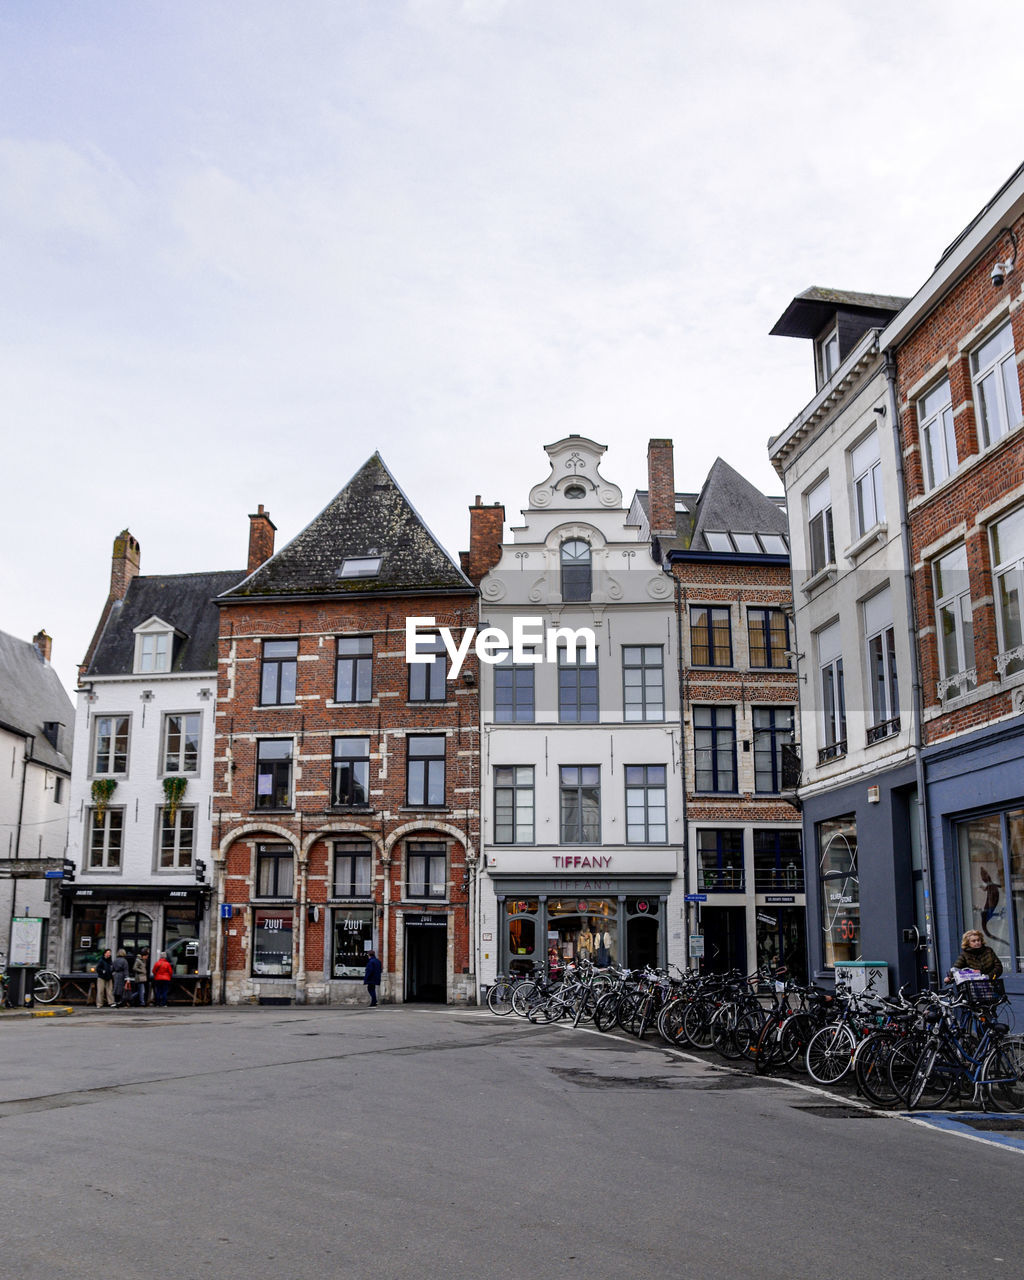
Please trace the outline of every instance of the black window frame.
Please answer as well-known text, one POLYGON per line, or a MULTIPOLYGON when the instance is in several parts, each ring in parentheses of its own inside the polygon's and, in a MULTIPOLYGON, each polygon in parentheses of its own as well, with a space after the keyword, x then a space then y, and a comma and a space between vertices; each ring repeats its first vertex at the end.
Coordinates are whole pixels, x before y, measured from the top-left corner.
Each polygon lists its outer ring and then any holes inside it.
POLYGON ((445 734, 411 733, 406 736, 406 802, 409 807, 444 809, 447 783, 446 770, 447 738, 445 734), (413 750, 414 744, 428 741, 442 743, 440 754, 436 754, 436 746, 433 754, 413 750), (438 801, 431 801, 429 797, 432 791, 436 794, 436 769, 429 767, 440 763, 441 792, 442 798, 438 801), (414 777, 420 773, 419 769, 414 770, 414 765, 425 765, 414 792, 414 777))
POLYGON ((331 790, 330 801, 332 808, 356 808, 365 809, 370 807, 370 767, 371 745, 369 735, 343 735, 332 738, 331 790), (358 798, 357 789, 361 789, 362 798, 358 798), (345 785, 345 773, 349 776, 345 785), (358 745, 359 753, 355 754, 358 745))
POLYGON ((696 838, 697 875, 699 888, 704 891, 719 893, 745 893, 745 869, 743 839, 744 835, 743 828, 727 827, 699 828, 696 838), (714 866, 708 866, 709 859, 713 860, 714 866), (735 859, 734 863, 726 860, 735 859))
POLYGON ((695 790, 707 794, 736 794, 738 790, 736 706, 701 704, 692 708, 694 740, 694 778, 695 790), (720 785, 721 757, 727 752, 732 775, 730 786, 720 785), (701 752, 711 753, 709 763, 703 767, 698 763, 701 752), (703 745, 698 739, 699 734, 709 734, 709 741, 703 745), (702 785, 702 777, 705 782, 710 779, 711 785, 702 785), (724 722, 719 723, 720 716, 724 722), (700 723, 706 719, 708 723, 700 723))
POLYGON ((690 605, 690 651, 691 665, 709 668, 730 668, 734 666, 731 627, 732 611, 729 605, 699 603, 690 605), (725 660, 719 660, 722 647, 722 624, 724 614, 725 660))
POLYGON ((408 662, 408 699, 409 703, 444 702, 447 696, 448 655, 440 633, 427 633, 418 637, 416 648, 419 654, 434 654, 430 663, 408 662))
POLYGON ((600 765, 564 765, 559 767, 559 827, 560 845, 599 845, 601 841, 601 804, 600 765), (597 814, 588 822, 585 815, 585 802, 588 798, 592 800, 597 814), (575 803, 575 818, 569 810, 568 804, 574 797, 575 803), (587 797, 584 792, 593 792, 592 797, 587 797), (588 830, 592 832, 591 837, 587 835, 588 830), (584 775, 592 775, 591 779, 584 775))
POLYGON ((558 708, 559 723, 587 724, 598 724, 600 717, 599 667, 595 648, 594 662, 584 662, 585 646, 579 645, 574 648, 574 660, 569 662, 569 646, 558 646, 557 659, 558 708))
POLYGON ((448 851, 446 845, 441 842, 409 841, 406 850, 406 898, 411 900, 445 901, 448 896, 448 851), (412 867, 414 859, 423 859, 423 880, 416 885, 423 890, 417 893, 414 888, 412 867), (442 891, 438 893, 431 890, 436 882, 432 868, 439 860, 443 867, 441 881, 442 891))
POLYGON ((262 639, 261 648, 259 706, 296 706, 298 658, 299 645, 297 639, 262 639), (286 646, 292 649, 292 653, 271 654, 270 650, 276 646, 283 650, 286 646), (291 699, 286 699, 283 694, 291 691, 291 699), (287 678, 290 671, 290 690, 287 678))
POLYGON ((570 538, 561 543, 559 550, 560 594, 563 603, 585 603, 591 601, 593 589, 592 547, 585 539, 577 538, 570 538), (572 548, 585 548, 585 557, 580 553, 568 551, 572 548))
POLYGON ((802 831, 800 827, 784 828, 753 828, 753 857, 755 892, 782 893, 801 893, 805 891, 802 831), (795 847, 785 847, 795 841, 795 847))
POLYGON ((794 746, 795 724, 795 712, 792 705, 755 705, 752 709, 752 735, 756 794, 779 794, 783 789, 783 745, 794 746), (771 754, 769 768, 759 767, 759 759, 763 762, 766 752, 765 739, 767 739, 767 752, 771 754), (777 722, 778 717, 788 715, 788 725, 777 722), (767 773, 771 785, 765 786, 760 784, 767 773), (768 723, 758 723, 766 718, 768 723))
POLYGON ((253 884, 253 900, 279 899, 293 901, 295 889, 295 850, 289 845, 259 844, 256 851, 255 872, 253 884), (270 886, 264 891, 265 870, 271 873, 267 877, 270 886), (290 880, 288 888, 282 888, 282 878, 290 880), (282 877, 282 868, 287 865, 289 876, 282 877))
POLYGON ((749 665, 753 668, 768 670, 775 669, 787 669, 791 668, 789 618, 785 610, 778 606, 750 606, 747 613, 749 665), (771 624, 780 618, 782 622, 782 632, 781 649, 777 645, 778 629, 771 624), (765 661, 758 661, 755 657, 755 653, 764 654, 765 661))
POLYGON ((373 900, 373 867, 372 846, 369 841, 334 841, 332 848, 332 898, 364 902, 373 900), (357 892, 360 881, 357 866, 365 862, 367 873, 365 879, 367 887, 365 894, 357 892), (339 868, 345 863, 345 878, 339 877, 339 868))
POLYGON ((338 703, 359 704, 373 702, 373 636, 341 636, 336 641, 334 701, 338 703), (343 671, 345 672, 347 683, 343 691, 343 671), (343 652, 343 646, 350 646, 347 652, 343 652))

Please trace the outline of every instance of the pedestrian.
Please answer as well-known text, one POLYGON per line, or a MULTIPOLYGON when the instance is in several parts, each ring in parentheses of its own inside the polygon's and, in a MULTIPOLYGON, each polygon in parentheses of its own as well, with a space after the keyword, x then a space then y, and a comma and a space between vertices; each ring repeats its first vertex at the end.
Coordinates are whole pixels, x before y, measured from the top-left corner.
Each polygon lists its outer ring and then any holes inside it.
POLYGON ((112 958, 111 948, 107 948, 95 966, 96 978, 96 1008, 101 1009, 105 1004, 114 1007, 114 992, 112 958))
POLYGON ((985 943, 984 935, 979 930, 969 930, 963 934, 960 953, 952 967, 956 969, 975 969, 984 976, 992 979, 999 978, 1003 971, 1002 963, 993 949, 985 943))
POLYGON ((382 975, 382 966, 374 951, 370 949, 365 969, 363 981, 367 988, 370 998, 370 1007, 377 1007, 377 991, 382 975))
POLYGON ((157 960, 152 966, 152 976, 154 991, 154 1006, 167 1007, 170 982, 174 972, 165 952, 161 952, 157 960))
POLYGON ((141 1007, 145 1007, 147 1003, 147 996, 149 976, 149 949, 144 947, 134 960, 132 968, 132 977, 135 990, 134 1002, 141 1007))
POLYGON ((126 1003, 125 997, 126 985, 129 981, 130 971, 127 959, 127 952, 123 949, 119 949, 112 965, 114 1003, 114 1007, 120 1007, 126 1003))

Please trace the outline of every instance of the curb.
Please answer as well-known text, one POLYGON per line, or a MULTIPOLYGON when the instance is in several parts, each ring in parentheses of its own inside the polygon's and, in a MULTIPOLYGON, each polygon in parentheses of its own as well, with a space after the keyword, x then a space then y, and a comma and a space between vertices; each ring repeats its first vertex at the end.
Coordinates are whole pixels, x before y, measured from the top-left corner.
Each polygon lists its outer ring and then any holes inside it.
POLYGON ((75 1012, 72 1006, 60 1006, 59 1007, 43 1009, 34 1009, 30 1011, 30 1016, 35 1017, 55 1017, 70 1016, 75 1012))

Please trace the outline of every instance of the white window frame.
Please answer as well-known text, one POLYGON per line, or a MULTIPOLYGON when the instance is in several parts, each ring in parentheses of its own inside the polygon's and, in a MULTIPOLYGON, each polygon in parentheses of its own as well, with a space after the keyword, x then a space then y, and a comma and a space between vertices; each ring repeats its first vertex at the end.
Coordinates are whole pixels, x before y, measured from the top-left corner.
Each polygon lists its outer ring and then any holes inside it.
POLYGON ((885 587, 862 603, 864 639, 864 654, 867 667, 867 686, 871 696, 864 701, 870 706, 873 719, 868 732, 869 742, 897 731, 899 719, 898 670, 896 661, 895 632, 890 587, 885 587), (883 679, 880 684, 876 679, 877 659, 881 658, 883 679))
POLYGON ((834 566, 836 561, 830 485, 830 477, 826 476, 807 492, 805 499, 807 516, 808 552, 808 562, 812 576, 824 571, 827 567, 834 566), (820 542, 824 559, 818 564, 815 554, 815 545, 820 542), (816 535, 815 524, 820 521, 820 534, 816 535))
POLYGON ((935 606, 936 637, 940 674, 937 690, 940 699, 960 696, 974 688, 977 682, 973 627, 973 618, 965 543, 961 543, 936 559, 931 566, 935 606), (957 670, 951 670, 944 641, 945 634, 951 635, 956 653, 957 670), (947 590, 943 593, 941 578, 943 572, 954 577, 947 590), (958 591, 956 575, 961 574, 966 586, 958 591), (952 622, 952 631, 947 633, 944 624, 944 615, 952 622), (947 562, 947 568, 943 570, 943 562, 947 562))
POLYGON ((157 874, 191 873, 195 863, 198 810, 197 806, 179 805, 175 812, 173 823, 173 837, 172 860, 169 864, 164 864, 164 831, 167 806, 159 806, 157 810, 157 833, 156 870, 157 874), (183 825, 183 817, 187 814, 191 816, 191 846, 186 863, 181 860, 182 851, 181 840, 183 825))
POLYGON ((134 674, 156 675, 169 673, 173 662, 174 650, 174 639, 177 633, 171 625, 154 615, 134 629, 135 641, 133 668, 134 674))
POLYGON ((845 690, 840 625, 837 621, 817 632, 816 640, 818 651, 819 685, 821 697, 821 727, 823 748, 819 755, 819 762, 845 754, 847 741, 847 722, 845 702, 845 690))
POLYGON ((1021 424, 1022 416, 1019 380, 1011 325, 1008 321, 988 335, 971 354, 972 394, 975 406, 979 446, 982 450, 990 448, 1021 424), (990 378, 994 396, 992 407, 998 409, 1001 421, 992 424, 986 411, 987 398, 982 391, 983 384, 990 378), (1001 350, 993 345, 1005 335, 1010 339, 1008 347, 1001 350), (981 355, 986 348, 990 349, 990 355, 985 364, 981 365, 981 355), (991 429, 994 425, 996 429, 994 436, 991 429))
POLYGON ((853 502, 858 537, 863 536, 870 530, 885 521, 885 514, 879 432, 873 431, 850 450, 853 502))
MULTIPOLYGON (((101 713, 94 715, 92 729, 92 744, 90 756, 90 775, 95 778, 116 777, 128 777, 131 756, 131 715, 127 713, 101 713), (100 733, 100 724, 107 720, 114 722, 121 720, 126 721, 124 758, 125 762, 125 769, 108 768, 101 771, 98 767, 98 757, 100 733)), ((109 752, 111 765, 115 760, 115 753, 112 745, 109 752)), ((116 741, 116 733, 110 735, 112 743, 116 741)))
POLYGON ((1021 609, 1024 598, 1024 508, 1020 507, 993 522, 989 529, 991 550, 993 589, 997 622, 998 650, 996 657, 997 668, 1002 678, 1024 672, 1024 638, 1021 609), (1009 527, 1012 521, 1017 527, 1011 531, 1017 535, 1008 555, 1006 548, 1000 549, 1000 529, 1009 527), (1016 611, 1015 628, 1013 617, 1014 607, 1016 611))
POLYGON ((917 410, 922 471, 925 491, 930 491, 945 481, 959 466, 949 377, 945 377, 917 400, 917 410))
POLYGON ((124 806, 106 806, 103 818, 103 836, 101 850, 101 859, 98 863, 93 860, 93 834, 96 828, 97 809, 93 807, 87 808, 85 871, 108 871, 120 873, 123 871, 125 824, 126 812, 124 806), (118 831, 117 863, 110 862, 113 819, 115 815, 119 816, 120 824, 118 831))
POLYGON ((816 351, 819 379, 819 386, 824 386, 832 379, 841 362, 838 329, 838 323, 835 323, 821 336, 816 344, 816 351), (834 343, 834 364, 829 358, 829 352, 832 348, 834 343))
POLYGON ((161 776, 178 775, 194 777, 199 775, 201 766, 202 732, 202 712, 166 712, 163 718, 163 731, 161 736, 159 765, 161 776), (185 754, 185 740, 187 733, 184 723, 189 717, 193 717, 199 722, 196 734, 196 762, 194 768, 187 768, 184 762, 185 754), (168 762, 168 746, 170 730, 170 719, 177 717, 183 722, 181 732, 181 743, 177 756, 177 762, 172 767, 168 762))

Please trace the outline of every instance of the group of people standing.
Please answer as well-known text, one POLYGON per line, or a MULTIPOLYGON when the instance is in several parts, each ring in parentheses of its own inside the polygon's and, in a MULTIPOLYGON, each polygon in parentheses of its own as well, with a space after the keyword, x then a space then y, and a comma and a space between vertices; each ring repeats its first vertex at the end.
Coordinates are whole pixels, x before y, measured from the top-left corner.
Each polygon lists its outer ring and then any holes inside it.
POLYGON ((148 948, 143 948, 129 965, 126 950, 120 948, 114 958, 111 949, 107 948, 96 965, 96 1007, 100 1009, 107 1005, 112 1008, 124 1007, 130 1004, 145 1007, 148 1002, 150 982, 153 989, 153 1002, 155 1006, 166 1007, 173 968, 162 951, 150 972, 148 948))

